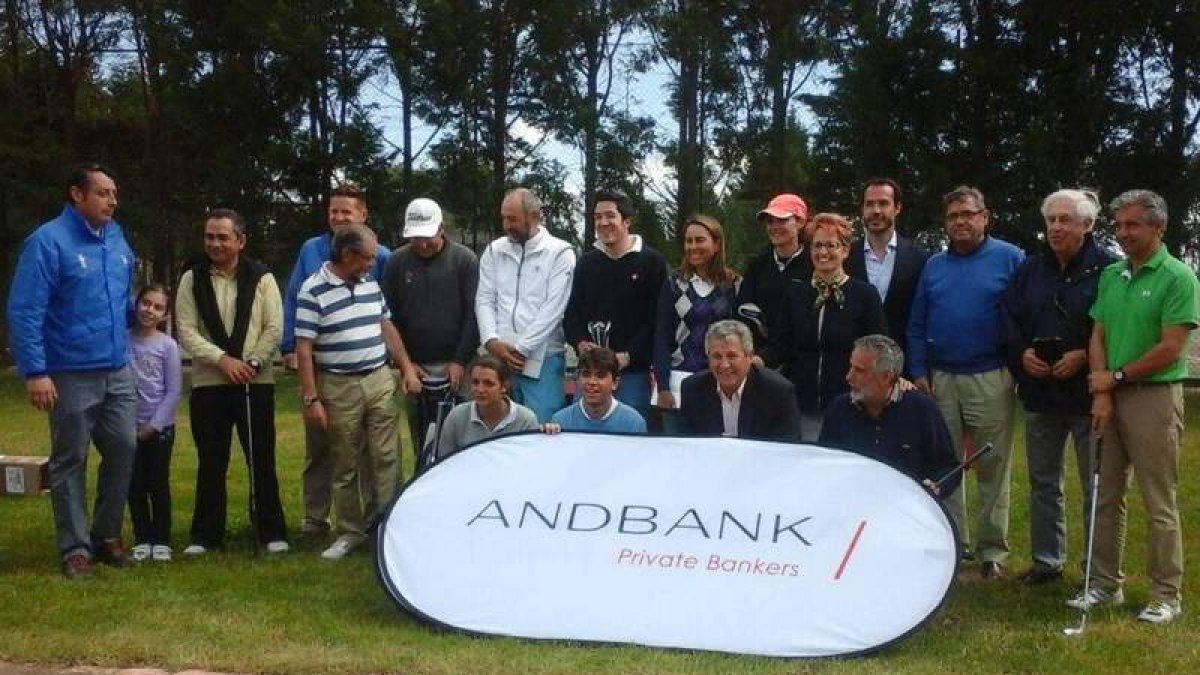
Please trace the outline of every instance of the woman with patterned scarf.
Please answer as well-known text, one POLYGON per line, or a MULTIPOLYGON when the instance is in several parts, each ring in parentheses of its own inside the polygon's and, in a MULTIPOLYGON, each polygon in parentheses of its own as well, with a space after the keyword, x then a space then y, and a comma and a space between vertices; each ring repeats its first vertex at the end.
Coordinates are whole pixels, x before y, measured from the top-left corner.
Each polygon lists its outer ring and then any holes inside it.
POLYGON ((837 396, 848 391, 846 377, 854 340, 865 335, 886 332, 882 303, 877 291, 869 283, 849 277, 844 268, 852 238, 852 230, 848 220, 838 214, 820 213, 809 222, 807 232, 813 264, 812 281, 793 281, 781 306, 777 332, 772 335, 762 357, 769 367, 788 366, 786 371, 795 385, 801 416, 803 442, 815 442, 820 432, 825 407, 837 396))

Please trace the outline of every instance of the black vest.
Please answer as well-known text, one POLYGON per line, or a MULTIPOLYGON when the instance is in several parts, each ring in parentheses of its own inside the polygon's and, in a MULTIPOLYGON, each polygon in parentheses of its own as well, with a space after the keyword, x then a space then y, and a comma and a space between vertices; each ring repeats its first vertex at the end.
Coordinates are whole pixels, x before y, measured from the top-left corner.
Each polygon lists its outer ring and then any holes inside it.
POLYGON ((251 310, 259 281, 269 270, 265 265, 243 257, 239 262, 236 272, 237 295, 235 316, 232 334, 228 334, 220 315, 211 278, 211 263, 207 258, 197 261, 193 266, 193 293, 198 314, 213 343, 234 358, 241 359, 249 325, 251 310))

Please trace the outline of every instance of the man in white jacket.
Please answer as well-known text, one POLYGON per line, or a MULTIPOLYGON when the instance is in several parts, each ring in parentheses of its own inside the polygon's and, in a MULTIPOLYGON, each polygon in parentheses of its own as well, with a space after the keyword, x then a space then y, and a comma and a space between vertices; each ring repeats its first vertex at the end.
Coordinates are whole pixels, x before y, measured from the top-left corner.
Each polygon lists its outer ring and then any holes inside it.
POLYGON ((549 421, 553 413, 564 406, 563 382, 565 369, 562 319, 570 294, 575 258, 574 252, 568 243, 551 235, 542 225, 541 201, 527 188, 516 188, 506 194, 501 207, 502 225, 506 235, 491 242, 480 256, 476 312, 481 341, 488 352, 501 359, 517 374, 513 395, 515 399, 533 410, 541 423, 549 421))

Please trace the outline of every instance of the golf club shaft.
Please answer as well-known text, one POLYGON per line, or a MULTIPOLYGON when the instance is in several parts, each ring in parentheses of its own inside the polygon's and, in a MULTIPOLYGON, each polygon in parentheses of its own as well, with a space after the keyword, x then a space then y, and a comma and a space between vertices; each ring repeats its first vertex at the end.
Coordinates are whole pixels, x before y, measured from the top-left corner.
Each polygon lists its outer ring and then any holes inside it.
POLYGON ((257 506, 257 495, 255 473, 255 461, 252 404, 252 394, 251 385, 248 381, 244 386, 246 414, 247 447, 245 448, 248 462, 248 469, 250 513, 254 549, 257 554, 259 547, 259 528, 257 506))
POLYGON ((987 443, 986 445, 952 469, 948 471, 935 482, 935 486, 940 489, 944 483, 958 473, 967 469, 980 458, 994 450, 993 443, 987 443))
POLYGON ((1096 524, 1096 518, 1100 476, 1100 462, 1102 442, 1098 437, 1095 442, 1095 454, 1093 458, 1091 494, 1090 500, 1087 544, 1084 587, 1085 599, 1090 588, 1090 581, 1096 524))

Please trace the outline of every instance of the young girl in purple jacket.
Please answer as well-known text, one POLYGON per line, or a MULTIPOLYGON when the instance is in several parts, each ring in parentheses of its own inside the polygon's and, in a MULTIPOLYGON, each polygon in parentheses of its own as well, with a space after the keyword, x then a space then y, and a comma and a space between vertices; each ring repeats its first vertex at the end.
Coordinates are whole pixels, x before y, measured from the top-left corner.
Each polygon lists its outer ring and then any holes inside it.
POLYGON ((136 376, 138 399, 136 418, 137 428, 137 446, 128 497, 135 542, 132 552, 134 560, 170 561, 173 554, 170 546, 171 508, 169 473, 175 430, 175 412, 181 393, 182 371, 179 349, 174 339, 162 331, 168 311, 169 296, 163 286, 154 284, 142 288, 136 297, 136 319, 129 344, 130 362, 136 376))

